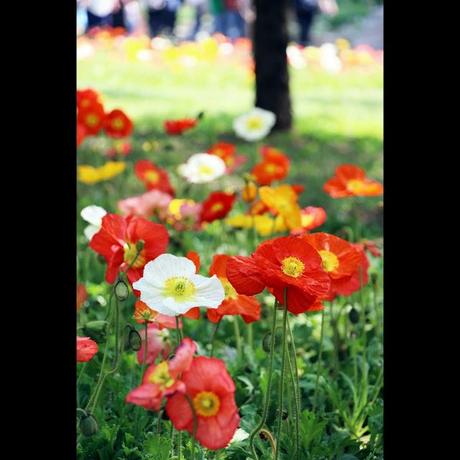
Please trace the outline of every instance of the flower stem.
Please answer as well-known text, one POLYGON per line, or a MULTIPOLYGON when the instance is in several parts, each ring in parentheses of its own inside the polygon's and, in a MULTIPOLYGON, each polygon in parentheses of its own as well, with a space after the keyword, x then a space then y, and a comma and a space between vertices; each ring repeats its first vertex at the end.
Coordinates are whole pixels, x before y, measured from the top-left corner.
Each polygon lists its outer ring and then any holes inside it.
POLYGON ((181 333, 179 325, 179 317, 177 316, 175 317, 176 325, 176 330, 177 348, 180 345, 181 341, 181 333))
POLYGON ((251 350, 253 350, 253 324, 251 323, 246 325, 247 329, 247 342, 251 350))
POLYGON ((186 394, 185 396, 190 406, 192 412, 193 418, 193 422, 192 443, 192 456, 191 460, 195 460, 195 452, 196 434, 198 425, 198 421, 194 405, 192 400, 190 396, 186 394))
POLYGON ((299 459, 300 449, 299 450, 300 436, 300 413, 301 409, 300 398, 300 391, 299 384, 298 371, 296 359, 296 352, 293 334, 288 319, 288 324, 287 324, 292 351, 292 359, 294 362, 294 367, 291 361, 290 354, 288 351, 288 361, 294 395, 295 430, 296 434, 295 443, 295 454, 298 460, 299 459))
POLYGON ((321 313, 321 322, 320 339, 318 359, 317 366, 317 371, 315 387, 313 406, 312 411, 314 412, 318 404, 318 398, 319 380, 321 369, 321 363, 323 346, 324 334, 325 311, 324 307, 321 313))
POLYGON ((233 318, 235 338, 236 342, 237 354, 239 358, 242 356, 242 348, 240 331, 238 321, 239 317, 238 316, 234 316, 233 318))
POLYGON ((260 460, 255 449, 254 441, 255 437, 263 427, 265 423, 267 418, 270 399, 272 380, 273 361, 274 355, 275 340, 276 320, 278 303, 275 298, 274 306, 272 326, 271 331, 270 352, 269 357, 268 380, 267 389, 261 420, 254 430, 250 433, 249 441, 253 456, 254 456, 255 460, 260 460))
POLYGON ((275 456, 275 460, 278 460, 279 456, 280 444, 280 440, 282 420, 283 410, 284 388, 285 373, 286 353, 286 340, 287 320, 288 316, 287 299, 287 288, 284 288, 284 304, 283 319, 282 342, 282 352, 281 365, 280 388, 279 393, 278 412, 278 423, 276 437, 277 441, 276 446, 275 456))
POLYGON ((214 341, 221 322, 221 320, 219 320, 216 324, 216 325, 211 338, 211 346, 210 357, 213 357, 214 349, 214 341))

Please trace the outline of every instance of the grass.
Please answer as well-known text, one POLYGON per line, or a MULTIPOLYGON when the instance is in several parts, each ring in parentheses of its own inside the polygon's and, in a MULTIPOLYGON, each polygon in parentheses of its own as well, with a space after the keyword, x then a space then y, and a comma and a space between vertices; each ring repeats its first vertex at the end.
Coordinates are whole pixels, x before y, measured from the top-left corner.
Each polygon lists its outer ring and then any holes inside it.
MULTIPOLYGON (((133 176, 131 163, 145 157, 172 172, 172 181, 180 195, 183 185, 174 174, 175 167, 193 153, 203 151, 219 139, 237 143, 239 152, 250 157, 246 170, 259 159, 255 146, 236 139, 231 128, 233 118, 251 108, 253 100, 253 81, 247 69, 228 64, 201 63, 187 70, 120 59, 115 53, 101 52, 92 58, 78 62, 78 88, 91 87, 101 92, 107 109, 121 107, 134 120, 133 153, 127 158, 128 170, 112 181, 90 186, 78 183, 78 214, 85 205, 96 204, 117 213, 116 200, 144 192, 143 185, 133 176), (204 110, 205 116, 198 128, 180 137, 168 137, 162 132, 163 119, 193 116, 204 110), (153 147, 145 149, 146 141, 153 147)), ((321 314, 305 314, 289 318, 297 348, 296 362, 299 368, 301 401, 300 438, 301 460, 374 460, 383 458, 382 409, 382 261, 372 257, 370 271, 372 281, 360 292, 326 306, 323 347, 320 352, 321 314), (316 384, 319 369, 318 390, 316 384)), ((336 76, 316 71, 291 69, 291 82, 295 121, 292 132, 272 134, 265 142, 286 151, 292 162, 288 183, 301 183, 307 188, 301 197, 302 205, 323 205, 329 214, 326 223, 319 230, 338 234, 344 226, 359 225, 367 238, 381 237, 382 232, 380 199, 332 200, 322 192, 322 185, 340 163, 354 163, 363 167, 371 178, 382 179, 382 76, 380 70, 352 70, 336 76)), ((78 458, 82 460, 177 460, 171 452, 170 421, 160 415, 123 402, 126 394, 137 385, 141 376, 133 351, 127 346, 122 354, 117 371, 107 379, 94 414, 100 430, 91 437, 79 436, 77 446, 78 458)), ((237 358, 233 321, 229 317, 222 322, 215 339, 215 356, 224 360, 236 384, 236 400, 241 414, 241 428, 249 433, 259 421, 267 386, 268 354, 264 345, 271 321, 273 298, 266 294, 259 296, 262 306, 262 319, 253 325, 254 349, 247 345, 247 326, 238 318, 244 352, 237 358)), ((110 288, 104 281, 105 266, 89 248, 82 234, 85 223, 78 217, 78 280, 86 285, 90 296, 80 311, 78 320, 81 328, 90 320, 103 320, 106 316, 110 288)), ((215 252, 234 254, 251 252, 251 241, 244 232, 230 232, 218 221, 202 233, 185 232, 179 235, 180 245, 169 250, 179 255, 190 249, 200 252, 204 275, 215 252)), ((85 407, 100 369, 103 353, 99 353, 85 367, 79 366, 79 407, 85 407)), ((292 416, 293 390, 288 383, 284 400, 289 415, 282 423, 280 442, 282 460, 293 459, 292 438, 295 423, 292 416)), ((185 320, 185 334, 198 342, 200 354, 209 354, 213 324, 203 319, 199 321, 185 320)), ((247 460, 250 456, 246 440, 233 443, 227 449, 217 452, 199 449, 198 459, 247 460)), ((105 140, 88 139, 78 150, 76 162, 96 165, 104 163, 105 140)), ((138 327, 132 319, 134 298, 132 294, 121 306, 121 323, 138 327)), ((261 460, 272 459, 268 440, 257 437, 256 444, 261 460)), ((109 363, 113 357, 114 337, 98 337, 99 349, 103 350, 105 340, 109 343, 109 363)), ((266 425, 275 433, 276 405, 271 404, 266 425)), ((182 459, 190 460, 191 438, 184 433, 182 459)), ((239 178, 225 178, 219 186, 231 188, 240 185, 239 178)), ((203 199, 209 190, 195 186, 191 192, 193 198, 203 199)), ((278 399, 279 373, 274 374, 272 402, 278 399)), ((275 369, 280 369, 281 347, 275 347, 275 369)))

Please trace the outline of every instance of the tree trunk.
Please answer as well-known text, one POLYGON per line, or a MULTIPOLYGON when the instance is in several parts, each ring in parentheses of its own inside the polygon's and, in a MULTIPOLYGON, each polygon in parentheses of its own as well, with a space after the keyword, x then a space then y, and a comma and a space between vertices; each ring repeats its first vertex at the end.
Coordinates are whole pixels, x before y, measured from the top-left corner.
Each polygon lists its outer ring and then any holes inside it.
POLYGON ((254 50, 256 81, 256 95, 255 106, 268 110, 276 114, 276 123, 274 129, 281 130, 289 130, 292 125, 292 110, 289 89, 289 77, 286 50, 288 44, 287 13, 289 0, 254 0, 256 17, 254 27, 254 50))

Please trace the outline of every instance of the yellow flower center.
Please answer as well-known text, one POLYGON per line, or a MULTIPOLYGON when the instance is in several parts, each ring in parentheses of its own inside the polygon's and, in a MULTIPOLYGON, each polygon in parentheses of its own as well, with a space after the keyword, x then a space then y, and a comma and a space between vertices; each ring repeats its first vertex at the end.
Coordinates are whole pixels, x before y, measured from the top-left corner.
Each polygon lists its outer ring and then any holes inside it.
POLYGON ((224 288, 225 298, 228 299, 236 299, 238 295, 236 291, 230 282, 225 278, 220 278, 220 280, 224 288))
POLYGON ((198 169, 200 174, 203 175, 211 175, 214 173, 214 169, 211 167, 207 165, 200 165, 198 169))
POLYGON ((116 118, 112 121, 112 125, 113 129, 117 130, 121 130, 124 126, 124 123, 122 119, 120 118, 116 118))
POLYGON ((352 193, 358 193, 363 189, 364 183, 362 180, 354 179, 348 181, 346 186, 347 190, 351 192, 352 193))
POLYGON ((89 114, 86 118, 86 121, 87 125, 92 126, 93 126, 97 125, 99 121, 99 117, 93 114, 89 114))
POLYGON ((325 271, 327 272, 331 272, 337 269, 339 265, 339 260, 336 255, 332 252, 325 250, 320 250, 319 253, 322 259, 322 265, 325 271))
POLYGON ((174 384, 174 380, 169 373, 168 362, 164 361, 158 364, 148 379, 150 383, 158 384, 162 390, 166 388, 170 387, 174 384))
POLYGON ((216 394, 212 392, 202 391, 197 394, 193 399, 193 405, 195 410, 197 414, 203 417, 210 417, 215 415, 219 412, 220 404, 220 399, 216 394))
POLYGON ((263 123, 261 118, 257 117, 252 117, 247 120, 246 125, 249 131, 250 130, 259 130, 263 127, 263 123))
POLYGON ((224 207, 222 203, 219 202, 212 205, 211 210, 213 213, 218 212, 224 209, 224 207))
POLYGON ((282 269, 283 273, 289 276, 296 278, 302 275, 304 271, 304 263, 299 259, 295 257, 288 257, 282 260, 282 269))
POLYGON ((159 175, 156 171, 152 170, 150 170, 145 173, 145 177, 148 181, 148 182, 152 184, 156 184, 159 180, 159 175))
POLYGON ((184 277, 173 277, 166 280, 165 282, 163 294, 167 297, 172 297, 175 301, 180 302, 185 302, 190 300, 194 297, 196 290, 195 285, 188 279, 184 277))
POLYGON ((132 264, 132 268, 140 268, 145 265, 146 261, 143 255, 143 249, 138 255, 138 251, 135 244, 130 243, 126 243, 124 247, 124 260, 128 265, 132 264))
POLYGON ((312 224, 314 220, 314 219, 313 215, 309 214, 302 214, 301 217, 301 225, 302 227, 306 227, 312 224))
POLYGON ((268 163, 265 167, 265 171, 270 174, 272 174, 276 172, 277 171, 277 167, 276 165, 272 163, 268 163))

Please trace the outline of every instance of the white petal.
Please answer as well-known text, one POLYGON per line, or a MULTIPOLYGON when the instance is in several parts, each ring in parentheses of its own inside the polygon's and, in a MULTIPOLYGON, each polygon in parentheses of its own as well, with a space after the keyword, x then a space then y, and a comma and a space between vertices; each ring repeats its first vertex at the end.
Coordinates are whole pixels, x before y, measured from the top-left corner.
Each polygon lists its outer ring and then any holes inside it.
POLYGON ((143 276, 149 284, 153 285, 159 288, 164 286, 164 282, 169 278, 183 276, 188 277, 194 274, 196 270, 194 263, 189 258, 175 256, 171 254, 163 254, 146 264, 144 268, 143 276))
POLYGON ((214 308, 218 308, 224 299, 225 297, 225 292, 221 282, 215 274, 210 278, 199 275, 195 275, 191 280, 195 285, 196 289, 196 301, 195 305, 201 307, 214 308))
POLYGON ((180 302, 176 301, 173 297, 167 297, 163 299, 163 306, 173 312, 173 316, 186 313, 191 308, 197 306, 196 299, 195 297, 185 302, 180 302))
POLYGON ((100 226, 93 225, 89 225, 84 229, 84 233, 87 239, 90 241, 95 234, 100 230, 100 226))
POLYGON ((100 227, 102 223, 102 219, 108 212, 103 208, 95 205, 91 205, 86 207, 82 209, 80 214, 83 219, 87 222, 93 225, 100 227))

